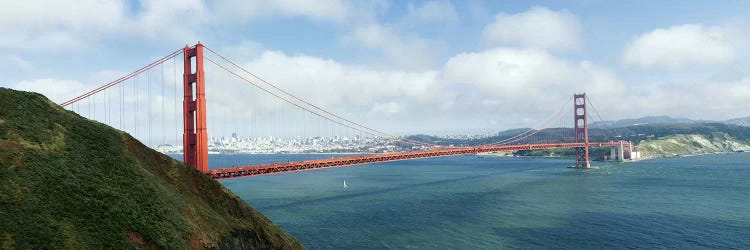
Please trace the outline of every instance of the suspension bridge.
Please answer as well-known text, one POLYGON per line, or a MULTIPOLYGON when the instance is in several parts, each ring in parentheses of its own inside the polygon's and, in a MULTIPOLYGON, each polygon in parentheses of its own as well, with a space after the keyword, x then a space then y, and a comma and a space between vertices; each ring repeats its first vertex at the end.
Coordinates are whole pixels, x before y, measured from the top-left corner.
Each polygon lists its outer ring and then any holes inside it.
POLYGON ((534 128, 526 129, 514 135, 506 135, 493 142, 474 146, 440 145, 392 135, 359 123, 304 99, 281 87, 260 77, 238 63, 202 44, 198 43, 177 50, 133 72, 60 104, 64 108, 127 132, 152 148, 168 148, 168 142, 182 144, 182 148, 173 147, 171 153, 182 153, 184 162, 217 179, 262 175, 393 161, 493 152, 566 148, 575 149, 576 157, 573 167, 590 168, 589 147, 610 147, 613 160, 629 159, 632 148, 631 143, 626 141, 589 141, 589 98, 584 94, 574 94, 571 106, 565 106, 557 113, 534 128), (339 157, 280 162, 268 162, 245 166, 215 166, 209 170, 209 154, 211 148, 221 148, 229 142, 244 145, 251 152, 279 152, 269 150, 275 147, 286 147, 288 153, 317 153, 338 152, 359 153, 374 149, 379 153, 348 155, 339 157), (245 133, 246 137, 241 139, 234 135, 228 140, 229 131, 245 133), (219 138, 209 139, 209 134, 218 134, 219 138))

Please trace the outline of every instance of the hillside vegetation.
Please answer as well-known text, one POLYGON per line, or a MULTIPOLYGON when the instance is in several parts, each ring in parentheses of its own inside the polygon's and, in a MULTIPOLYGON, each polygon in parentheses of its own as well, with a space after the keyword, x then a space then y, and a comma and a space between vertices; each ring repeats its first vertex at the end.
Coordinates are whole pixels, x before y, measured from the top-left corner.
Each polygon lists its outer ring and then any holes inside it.
POLYGON ((682 155, 691 155, 711 153, 743 151, 750 150, 750 144, 736 139, 725 133, 715 133, 710 136, 697 134, 685 135, 673 135, 653 140, 649 140, 641 142, 638 147, 644 157, 672 157, 682 155))
POLYGON ((220 184, 193 168, 150 149, 127 134, 63 109, 38 94, 0 88, 0 249, 110 249, 137 248, 186 249, 216 248, 227 249, 302 249, 301 244, 220 184))

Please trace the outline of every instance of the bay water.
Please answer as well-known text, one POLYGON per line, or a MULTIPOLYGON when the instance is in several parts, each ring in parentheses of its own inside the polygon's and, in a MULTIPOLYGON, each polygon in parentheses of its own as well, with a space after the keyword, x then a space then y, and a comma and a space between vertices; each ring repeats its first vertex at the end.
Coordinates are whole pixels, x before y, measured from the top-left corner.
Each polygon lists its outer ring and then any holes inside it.
MULTIPOLYGON (((569 249, 654 248, 686 249, 703 248, 750 249, 750 152, 680 158, 656 159, 626 163, 592 162, 598 169, 570 169, 573 160, 562 158, 522 158, 469 155, 404 161, 221 180, 223 184, 311 249, 450 249, 563 248, 569 249)), ((278 155, 210 155, 211 168, 286 161, 339 157, 335 155, 278 155)))

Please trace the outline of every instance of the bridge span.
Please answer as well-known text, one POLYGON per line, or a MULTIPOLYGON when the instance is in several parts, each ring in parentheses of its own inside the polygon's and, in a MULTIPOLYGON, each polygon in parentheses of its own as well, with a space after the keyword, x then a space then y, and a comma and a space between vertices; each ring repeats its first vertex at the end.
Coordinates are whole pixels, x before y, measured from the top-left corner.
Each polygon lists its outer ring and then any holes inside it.
MULTIPOLYGON (((198 42, 195 46, 186 46, 129 74, 60 104, 72 111, 121 129, 130 128, 130 133, 137 137, 148 132, 147 140, 152 148, 155 137, 161 137, 161 146, 166 145, 167 117, 169 103, 174 103, 171 122, 175 129, 175 143, 181 141, 182 147, 177 153, 183 153, 184 162, 216 179, 252 176, 383 162, 502 151, 532 150, 562 148, 573 148, 576 152, 575 167, 589 168, 589 147, 612 147, 612 157, 621 160, 629 156, 633 146, 628 142, 590 142, 588 126, 590 100, 584 94, 573 94, 572 110, 565 106, 556 114, 539 125, 499 141, 473 147, 455 147, 433 144, 392 135, 350 120, 303 99, 256 75, 244 67, 198 42), (208 120, 215 126, 223 127, 218 137, 226 136, 227 125, 232 124, 237 131, 237 124, 245 124, 247 134, 251 133, 263 142, 252 146, 261 147, 283 136, 294 138, 305 136, 314 140, 304 145, 311 147, 336 141, 361 141, 381 141, 394 142, 413 146, 395 149, 396 153, 377 154, 227 168, 209 170, 208 165, 209 144, 216 141, 209 141, 208 120), (216 77, 211 78, 204 68, 204 59, 212 64, 216 77), (182 84, 178 84, 178 57, 182 60, 182 84), (217 122, 218 117, 210 118, 207 107, 219 107, 210 110, 225 119, 217 122), (154 128, 152 120, 161 120, 161 129, 154 128), (225 105, 208 105, 208 100, 225 105), (171 83, 171 91, 164 91, 171 83), (408 151, 417 147, 422 151, 408 151), (165 78, 170 75, 174 77, 171 81, 165 78), (171 101, 165 102, 166 97, 172 97, 171 101), (209 57, 204 56, 204 48, 208 53, 209 57), (118 111, 119 118, 111 111, 118 111)), ((340 143, 336 148, 314 148, 313 150, 329 151, 343 148, 340 143)), ((347 151, 367 151, 363 148, 350 146, 347 151)), ((615 138, 604 138, 599 140, 611 140, 615 138)), ((297 141, 298 146, 304 143, 297 141)))
MULTIPOLYGON (((586 147, 585 142, 577 143, 554 143, 532 144, 470 147, 459 147, 421 151, 379 154, 355 156, 339 158, 310 160, 294 162, 269 164, 217 169, 209 170, 207 174, 217 179, 231 178, 274 174, 328 168, 352 166, 366 164, 384 162, 436 157, 506 151, 549 149, 560 148, 577 148, 586 147)), ((619 147, 624 146, 629 147, 629 142, 588 142, 588 147, 619 147)))

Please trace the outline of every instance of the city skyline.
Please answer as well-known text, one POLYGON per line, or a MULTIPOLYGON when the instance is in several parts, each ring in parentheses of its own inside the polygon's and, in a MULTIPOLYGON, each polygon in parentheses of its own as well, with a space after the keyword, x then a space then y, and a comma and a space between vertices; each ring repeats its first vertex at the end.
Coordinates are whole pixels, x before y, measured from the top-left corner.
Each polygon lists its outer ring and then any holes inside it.
MULTIPOLYGON (((359 135, 345 135, 319 136, 305 137, 301 136, 284 138, 271 136, 242 136, 234 132, 229 136, 210 136, 208 145, 209 153, 236 154, 264 154, 287 153, 382 153, 429 149, 429 146, 422 146, 407 144, 398 146, 399 139, 379 137, 370 137, 359 135)), ((164 141, 160 142, 147 141, 143 142, 160 152, 167 154, 182 153, 182 141, 168 142, 164 141)), ((466 140, 487 138, 498 135, 498 133, 488 134, 438 135, 434 136, 442 139, 455 139, 466 140)))

